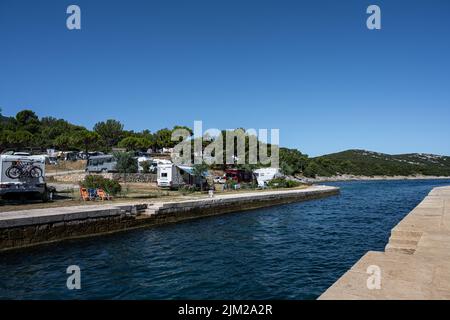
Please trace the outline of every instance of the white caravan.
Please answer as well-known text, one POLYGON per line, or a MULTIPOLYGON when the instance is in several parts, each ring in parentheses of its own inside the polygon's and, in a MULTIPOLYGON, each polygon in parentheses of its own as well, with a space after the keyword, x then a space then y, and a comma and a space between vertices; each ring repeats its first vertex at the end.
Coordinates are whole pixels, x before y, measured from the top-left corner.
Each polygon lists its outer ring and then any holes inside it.
POLYGON ((0 197, 12 196, 16 195, 29 197, 36 196, 40 197, 44 201, 49 200, 50 192, 45 182, 45 156, 34 156, 14 154, 15 155, 0 155, 0 197))
POLYGON ((186 185, 204 186, 206 183, 206 177, 207 173, 205 172, 202 177, 196 177, 193 172, 193 168, 189 166, 176 165, 172 164, 158 164, 157 171, 157 183, 159 187, 168 187, 174 189, 176 189, 186 185))
POLYGON ((254 171, 258 184, 259 187, 264 188, 270 180, 275 179, 273 178, 281 177, 282 175, 279 168, 274 168, 271 167, 267 168, 262 168, 255 170, 254 171))
POLYGON ((167 164, 159 163, 157 167, 157 185, 160 187, 178 188, 185 184, 182 174, 180 170, 176 165, 172 164, 167 164))
POLYGON ((150 167, 149 169, 150 173, 157 173, 157 167, 162 164, 172 164, 171 160, 153 158, 145 157, 139 157, 138 160, 138 164, 139 164, 138 168, 139 172, 142 172, 143 171, 142 162, 145 161, 150 161, 150 167))

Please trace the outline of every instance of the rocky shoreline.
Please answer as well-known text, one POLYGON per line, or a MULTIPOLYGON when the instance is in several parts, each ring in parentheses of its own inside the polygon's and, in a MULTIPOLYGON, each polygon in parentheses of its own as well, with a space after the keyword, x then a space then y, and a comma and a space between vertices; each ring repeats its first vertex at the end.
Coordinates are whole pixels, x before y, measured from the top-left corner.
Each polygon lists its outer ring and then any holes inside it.
POLYGON ((371 181, 392 180, 423 180, 438 179, 443 180, 450 179, 450 176, 427 176, 423 175, 405 176, 369 176, 347 175, 340 175, 338 176, 325 177, 307 178, 302 178, 298 179, 302 182, 307 183, 334 182, 343 181, 371 181))

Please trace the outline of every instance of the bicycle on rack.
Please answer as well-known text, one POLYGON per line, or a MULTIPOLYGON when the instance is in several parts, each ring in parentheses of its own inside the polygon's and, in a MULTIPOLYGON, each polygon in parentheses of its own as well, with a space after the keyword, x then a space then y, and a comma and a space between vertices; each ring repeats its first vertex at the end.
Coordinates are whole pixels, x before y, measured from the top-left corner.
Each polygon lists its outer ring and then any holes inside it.
POLYGON ((42 169, 37 166, 35 166, 33 162, 20 161, 16 161, 12 163, 12 165, 6 170, 5 175, 12 179, 29 178, 38 178, 42 176, 43 174, 42 169))

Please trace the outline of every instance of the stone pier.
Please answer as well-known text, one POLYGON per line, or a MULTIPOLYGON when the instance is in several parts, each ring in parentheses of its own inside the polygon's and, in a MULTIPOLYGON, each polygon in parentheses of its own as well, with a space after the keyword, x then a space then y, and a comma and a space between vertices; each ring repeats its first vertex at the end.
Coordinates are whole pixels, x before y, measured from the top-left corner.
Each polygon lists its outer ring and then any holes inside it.
POLYGON ((381 299, 403 299, 407 300, 418 299, 450 299, 450 187, 440 187, 432 190, 426 198, 399 223, 392 229, 390 238, 384 252, 368 252, 358 262, 319 297, 319 299, 358 300, 381 299), (380 272, 380 285, 378 290, 373 284, 374 265, 380 272), (370 276, 369 287, 367 281, 370 276))
POLYGON ((93 236, 151 226, 177 222, 185 220, 266 207, 282 204, 319 198, 339 194, 339 188, 324 186, 312 186, 304 189, 253 192, 214 196, 213 198, 204 197, 199 199, 173 202, 138 203, 130 204, 104 204, 84 206, 79 206, 26 210, 0 213, 0 251, 7 250, 70 239, 93 236))

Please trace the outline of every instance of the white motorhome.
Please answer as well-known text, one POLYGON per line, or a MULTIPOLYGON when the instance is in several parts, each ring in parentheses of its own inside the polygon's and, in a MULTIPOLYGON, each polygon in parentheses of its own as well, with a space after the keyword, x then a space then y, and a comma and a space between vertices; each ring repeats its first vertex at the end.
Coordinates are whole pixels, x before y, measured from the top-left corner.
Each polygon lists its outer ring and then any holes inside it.
POLYGON ((177 166, 173 164, 166 164, 160 163, 157 167, 157 185, 160 187, 178 188, 184 185, 185 183, 181 172, 177 166))
POLYGON ((270 167, 268 168, 262 168, 254 170, 254 173, 256 177, 258 184, 259 187, 264 188, 270 180, 271 180, 277 177, 281 177, 282 175, 279 168, 274 168, 270 167))
POLYGON ((179 188, 185 185, 195 185, 200 186, 206 184, 206 180, 204 176, 200 178, 194 176, 192 167, 172 164, 158 164, 157 171, 157 185, 160 187, 166 187, 170 188, 175 189, 179 188))
POLYGON ((49 200, 50 192, 45 181, 45 156, 32 156, 26 155, 15 154, 11 155, 0 155, 0 197, 4 198, 10 196, 16 196, 39 197, 45 201, 49 200))
POLYGON ((139 172, 143 172, 142 162, 147 161, 151 162, 150 163, 150 165, 149 169, 150 173, 157 173, 157 167, 162 164, 172 164, 171 160, 153 158, 149 157, 139 157, 138 160, 138 170, 139 172))

